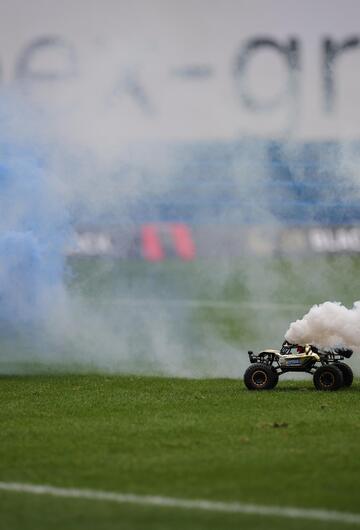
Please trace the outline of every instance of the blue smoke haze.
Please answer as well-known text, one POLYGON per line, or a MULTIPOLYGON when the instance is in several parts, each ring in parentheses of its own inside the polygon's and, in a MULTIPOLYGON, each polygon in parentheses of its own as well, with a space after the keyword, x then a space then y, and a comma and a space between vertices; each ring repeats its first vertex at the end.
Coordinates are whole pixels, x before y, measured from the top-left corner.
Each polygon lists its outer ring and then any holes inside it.
POLYGON ((16 131, 7 107, 6 112, 1 108, 0 113, 1 134, 0 139, 0 209, 1 213, 0 224, 0 319, 2 323, 9 323, 12 327, 23 324, 39 322, 46 314, 55 292, 62 288, 64 268, 64 246, 69 233, 69 223, 65 208, 52 189, 47 167, 48 156, 41 145, 36 144, 33 139, 25 139, 22 130, 19 135, 21 142, 15 138, 16 131))

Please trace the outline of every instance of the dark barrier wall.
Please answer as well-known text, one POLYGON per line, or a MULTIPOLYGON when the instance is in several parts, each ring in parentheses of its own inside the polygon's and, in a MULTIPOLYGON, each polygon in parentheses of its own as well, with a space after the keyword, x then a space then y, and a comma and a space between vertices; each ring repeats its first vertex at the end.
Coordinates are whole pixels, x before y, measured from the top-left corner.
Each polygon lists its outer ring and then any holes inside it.
POLYGON ((122 259, 142 258, 148 261, 155 262, 171 259, 190 261, 200 258, 210 259, 235 258, 246 256, 266 257, 275 255, 294 256, 303 256, 311 254, 344 254, 360 253, 360 227, 301 227, 287 228, 245 227, 218 225, 193 226, 178 224, 148 224, 136 228, 125 230, 120 227, 93 229, 78 229, 73 246, 67 249, 68 256, 105 256, 122 259))

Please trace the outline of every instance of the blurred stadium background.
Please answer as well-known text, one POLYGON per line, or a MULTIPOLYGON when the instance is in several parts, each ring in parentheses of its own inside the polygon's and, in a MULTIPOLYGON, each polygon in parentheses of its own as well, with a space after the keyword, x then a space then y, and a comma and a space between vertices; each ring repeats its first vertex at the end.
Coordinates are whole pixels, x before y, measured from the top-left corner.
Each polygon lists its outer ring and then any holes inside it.
POLYGON ((118 143, 120 163, 110 166, 115 178, 123 182, 137 175, 136 194, 129 199, 123 189, 116 188, 118 208, 101 209, 101 215, 86 203, 73 205, 75 222, 79 230, 78 248, 74 252, 125 257, 136 255, 155 260, 175 255, 185 260, 211 256, 216 252, 240 255, 244 253, 358 252, 360 248, 358 189, 359 134, 358 69, 360 39, 356 22, 358 10, 357 1, 305 3, 303 9, 293 2, 201 2, 142 2, 136 5, 108 0, 100 8, 98 2, 48 2, 37 0, 30 3, 2 1, 1 62, 2 86, 21 91, 38 104, 62 111, 66 127, 74 132, 73 140, 88 148, 107 149, 108 137, 112 136, 112 157, 118 143), (159 165, 156 154, 172 160, 159 186, 159 165), (258 231, 254 237, 252 228, 270 224, 278 227, 274 233, 258 231), (120 149, 131 142, 132 151, 120 160, 120 149))
MULTIPOLYGON (((74 233, 65 248, 72 271, 67 280, 72 289, 95 301, 112 299, 105 319, 114 323, 121 303, 121 317, 128 326, 124 313, 133 311, 130 299, 136 297, 136 312, 148 313, 151 300, 173 300, 174 323, 185 318, 194 323, 190 332, 188 325, 180 332, 186 349, 210 333, 244 349, 269 340, 280 340, 290 320, 301 316, 311 304, 330 299, 350 304, 355 300, 360 246, 360 119, 359 92, 360 31, 358 27, 359 4, 356 0, 303 2, 279 0, 229 1, 106 1, 2 0, 3 15, 0 21, 0 64, 3 93, 12 101, 30 102, 32 112, 23 123, 22 110, 13 105, 11 125, 4 119, 2 149, 5 159, 9 129, 15 140, 12 154, 21 158, 25 146, 15 147, 19 137, 31 137, 33 144, 48 144, 50 156, 39 155, 39 163, 47 172, 68 213, 74 233), (260 324, 272 317, 271 329, 260 324), (53 183, 50 176, 53 169, 57 176, 53 183), (50 133, 44 143, 44 130, 50 133)), ((1 171, 4 182, 8 168, 4 163, 1 171)))

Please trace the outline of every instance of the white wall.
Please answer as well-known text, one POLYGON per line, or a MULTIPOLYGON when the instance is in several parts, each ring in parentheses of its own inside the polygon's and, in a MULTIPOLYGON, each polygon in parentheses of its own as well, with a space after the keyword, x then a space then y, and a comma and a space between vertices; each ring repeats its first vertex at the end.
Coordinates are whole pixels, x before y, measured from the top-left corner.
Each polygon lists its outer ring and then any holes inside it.
POLYGON ((327 110, 323 76, 324 38, 328 37, 339 45, 349 38, 360 38, 360 0, 154 0, 0 0, 0 50, 1 82, 3 87, 12 87, 19 74, 19 65, 23 57, 22 87, 42 104, 46 102, 72 120, 72 133, 77 137, 87 136, 87 140, 116 142, 135 139, 187 140, 202 139, 229 139, 245 135, 277 136, 290 135, 300 138, 355 138, 360 136, 360 45, 336 55, 332 72, 334 95, 327 110), (237 61, 249 41, 260 38, 272 39, 280 45, 286 45, 290 38, 295 39, 299 64, 298 75, 291 78, 293 90, 288 92, 289 66, 286 57, 270 47, 261 47, 250 56, 242 79, 235 73, 237 61), (67 79, 42 79, 52 72, 60 76, 69 69, 69 59, 61 45, 44 45, 30 52, 28 47, 41 37, 59 37, 72 46, 76 57, 76 74, 69 73, 67 79), (260 106, 279 96, 278 104, 266 108, 249 108, 240 93, 241 88, 260 106), (191 67, 201 67, 192 76, 186 71, 191 67), (24 67, 24 50, 29 54, 24 67))

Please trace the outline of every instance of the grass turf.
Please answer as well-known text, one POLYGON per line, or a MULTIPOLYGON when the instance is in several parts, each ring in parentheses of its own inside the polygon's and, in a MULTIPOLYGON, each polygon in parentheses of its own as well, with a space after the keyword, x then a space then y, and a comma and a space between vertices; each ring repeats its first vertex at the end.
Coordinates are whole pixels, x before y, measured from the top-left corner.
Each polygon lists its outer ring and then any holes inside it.
MULTIPOLYGON (((356 380, 352 388, 333 393, 321 393, 314 391, 311 380, 303 382, 282 381, 274 392, 248 392, 239 380, 192 380, 140 377, 74 376, 3 377, 0 381, 0 480, 179 497, 333 509, 357 512, 360 481, 359 413, 360 381, 356 380)), ((342 528, 341 524, 193 511, 120 505, 109 503, 33 496, 28 494, 0 492, 1 525, 8 530, 74 529, 153 528, 227 529, 243 527, 249 529, 309 529, 342 528)))
MULTIPOLYGON (((335 509, 356 512, 359 486, 359 379, 352 389, 333 393, 315 393, 311 382, 281 382, 276 392, 250 393, 236 380, 193 380, 75 375, 69 376, 42 375, 23 377, 1 377, 0 382, 0 480, 170 496, 335 509)), ((269 259, 265 260, 243 260, 238 264, 170 262, 162 264, 126 263, 109 260, 70 260, 69 291, 80 296, 90 308, 105 315, 104 321, 120 329, 112 335, 115 341, 127 335, 126 352, 131 353, 119 369, 158 373, 157 346, 151 349, 147 334, 138 344, 143 327, 137 321, 152 323, 157 334, 159 328, 150 308, 116 306, 118 299, 161 299, 168 317, 171 341, 189 353, 191 371, 201 361, 208 367, 210 346, 219 342, 244 350, 279 345, 289 322, 301 316, 311 305, 328 299, 342 301, 348 305, 360 297, 357 290, 360 259, 356 257, 315 258, 304 260, 269 259), (166 303, 181 298, 240 303, 240 307, 205 306, 181 310, 166 303), (203 351, 206 357, 194 360, 203 351)), ((340 524, 170 509, 131 506, 0 492, 0 526, 8 530, 77 529, 184 529, 226 529, 243 527, 249 529, 325 529, 340 524)), ((38 366, 33 361, 39 344, 32 344, 26 332, 24 345, 10 334, 1 337, 1 372, 55 372, 54 361, 46 354, 38 366)), ((69 372, 89 370, 86 363, 89 341, 82 345, 73 340, 63 355, 54 359, 69 372), (77 365, 75 352, 84 350, 77 365)), ((100 331, 84 320, 84 334, 91 342, 100 331)), ((95 349, 105 356, 104 333, 95 349)), ((216 362, 226 360, 220 349, 216 362)), ((359 365, 354 354, 353 367, 359 365)))

